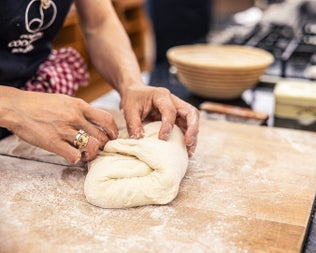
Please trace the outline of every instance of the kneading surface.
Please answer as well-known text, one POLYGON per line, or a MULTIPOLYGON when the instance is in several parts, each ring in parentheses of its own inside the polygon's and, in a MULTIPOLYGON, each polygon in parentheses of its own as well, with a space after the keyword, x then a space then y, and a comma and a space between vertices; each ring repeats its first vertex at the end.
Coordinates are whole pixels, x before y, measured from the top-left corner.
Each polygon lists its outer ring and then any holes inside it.
POLYGON ((118 139, 108 142, 103 150, 94 161, 89 163, 89 170, 84 183, 84 191, 87 201, 94 205, 105 208, 117 208, 132 207, 153 204, 166 204, 172 201, 177 195, 181 181, 186 171, 188 163, 188 158, 181 130, 176 125, 168 141, 163 141, 158 139, 158 133, 162 122, 153 122, 144 126, 145 133, 145 137, 139 140, 129 139, 126 131, 121 131, 118 139))

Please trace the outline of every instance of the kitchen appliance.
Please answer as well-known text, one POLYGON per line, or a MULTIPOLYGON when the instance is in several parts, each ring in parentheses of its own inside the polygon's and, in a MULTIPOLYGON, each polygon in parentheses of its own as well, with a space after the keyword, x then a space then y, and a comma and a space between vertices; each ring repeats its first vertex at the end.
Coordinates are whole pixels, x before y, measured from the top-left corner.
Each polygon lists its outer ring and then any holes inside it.
MULTIPOLYGON (((273 54, 275 60, 265 72, 257 86, 252 90, 247 103, 250 105, 251 109, 262 109, 269 113, 270 117, 269 125, 316 131, 316 123, 312 121, 303 121, 290 117, 285 117, 275 110, 278 106, 278 102, 279 98, 274 95, 274 88, 277 83, 292 79, 301 84, 300 80, 309 82, 312 86, 316 78, 316 1, 312 0, 305 0, 301 1, 293 0, 288 0, 281 3, 268 5, 267 9, 263 10, 261 18, 254 24, 240 24, 235 21, 230 22, 225 29, 210 36, 210 43, 244 45, 263 49, 273 54)), ((299 101, 294 97, 288 97, 291 103, 296 103, 299 101)), ((291 85, 287 89, 294 89, 291 85)), ((283 88, 287 85, 283 83, 283 88)), ((301 89, 297 86, 296 89, 301 89)))
POLYGON ((273 77, 301 78, 306 79, 316 79, 316 1, 309 0, 303 1, 287 1, 277 4, 273 4, 264 11, 261 19, 257 24, 250 26, 233 24, 228 29, 224 31, 225 36, 221 36, 223 44, 231 44, 244 45, 261 48, 270 52, 274 55, 275 61, 266 72, 266 77, 270 77, 269 81, 273 77))

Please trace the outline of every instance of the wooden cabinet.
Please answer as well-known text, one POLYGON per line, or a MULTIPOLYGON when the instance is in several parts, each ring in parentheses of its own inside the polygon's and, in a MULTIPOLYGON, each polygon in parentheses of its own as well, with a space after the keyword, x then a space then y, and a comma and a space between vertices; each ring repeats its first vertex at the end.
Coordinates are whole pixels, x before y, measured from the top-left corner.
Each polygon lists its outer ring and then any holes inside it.
MULTIPOLYGON (((142 71, 149 71, 152 66, 152 52, 154 51, 152 47, 152 34, 150 25, 146 13, 143 0, 113 0, 113 4, 118 16, 129 36, 131 43, 139 64, 142 71)), ((58 48, 70 46, 76 49, 82 56, 85 60, 88 66, 90 74, 90 82, 88 87, 80 87, 76 95, 76 96, 81 98, 88 102, 90 102, 100 96, 111 90, 111 88, 101 77, 93 66, 86 51, 81 31, 79 25, 75 7, 73 5, 65 21, 62 29, 54 40, 53 44, 54 48, 58 48)))
POLYGON ((144 0, 112 0, 113 4, 118 16, 129 36, 132 44, 133 49, 135 53, 142 71, 146 71, 151 70, 153 62, 153 51, 154 53, 153 44, 153 38, 151 26, 145 10, 144 4, 144 0))

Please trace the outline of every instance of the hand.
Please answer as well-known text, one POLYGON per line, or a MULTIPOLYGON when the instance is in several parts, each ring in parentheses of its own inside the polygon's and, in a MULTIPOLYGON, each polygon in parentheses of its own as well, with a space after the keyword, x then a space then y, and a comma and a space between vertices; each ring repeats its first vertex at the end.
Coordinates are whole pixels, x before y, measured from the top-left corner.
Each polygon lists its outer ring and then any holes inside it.
POLYGON ((196 108, 170 93, 170 91, 164 88, 161 88, 146 86, 132 87, 128 88, 122 97, 121 104, 127 124, 128 131, 131 138, 142 138, 143 134, 142 121, 149 120, 162 120, 162 125, 159 134, 159 138, 163 140, 167 140, 174 125, 177 124, 184 133, 184 139, 187 149, 189 157, 194 153, 197 143, 197 139, 199 123, 199 112, 196 108))
POLYGON ((5 126, 15 134, 29 143, 62 156, 71 163, 76 163, 80 160, 87 161, 94 159, 97 154, 99 149, 103 148, 106 142, 110 139, 118 138, 118 130, 112 115, 103 110, 95 108, 80 99, 58 94, 52 94, 22 91, 10 88, 9 96, 8 115, 5 126), (83 129, 90 137, 87 146, 81 150, 74 147, 73 141, 79 129, 83 129))

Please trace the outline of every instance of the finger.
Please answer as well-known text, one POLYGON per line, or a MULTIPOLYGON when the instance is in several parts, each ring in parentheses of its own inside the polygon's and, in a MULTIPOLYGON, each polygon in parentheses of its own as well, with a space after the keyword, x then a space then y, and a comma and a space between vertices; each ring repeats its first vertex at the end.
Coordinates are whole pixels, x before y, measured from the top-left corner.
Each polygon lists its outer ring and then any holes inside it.
POLYGON ((154 101, 154 104, 159 111, 161 115, 162 126, 159 132, 159 139, 166 140, 168 139, 173 128, 176 118, 177 112, 172 100, 170 96, 164 96, 154 101))
POLYGON ((99 151, 99 142, 96 138, 92 137, 90 137, 87 146, 85 148, 81 149, 81 155, 82 153, 81 160, 85 162, 90 161, 96 158, 97 155, 99 151))
MULTIPOLYGON (((106 111, 101 109, 96 108, 92 106, 89 106, 85 109, 84 114, 87 120, 98 126, 105 131, 106 134, 108 138, 112 139, 116 139, 118 136, 118 128, 114 119, 113 115, 106 111)), ((93 133, 91 132, 96 132, 94 131, 90 129, 91 133, 93 136, 97 137, 102 133, 93 133)))
POLYGON ((61 142, 56 144, 52 150, 50 150, 54 153, 59 155, 63 157, 69 162, 73 164, 74 164, 78 163, 81 159, 81 151, 69 144, 68 142, 63 141, 61 142))
POLYGON ((99 150, 100 146, 100 141, 94 137, 89 135, 89 138, 87 144, 84 148, 80 149, 79 149, 76 147, 75 146, 74 140, 78 133, 79 132, 74 129, 69 129, 67 132, 67 134, 64 134, 63 138, 74 148, 80 153, 80 156, 79 161, 80 159, 83 161, 89 161, 95 158, 99 150))
POLYGON ((199 130, 199 113, 197 109, 193 107, 192 106, 189 110, 185 109, 182 109, 178 110, 178 114, 181 118, 185 120, 187 128, 186 129, 184 139, 187 148, 188 154, 191 157, 195 150, 197 145, 197 138, 199 130))
POLYGON ((141 114, 137 109, 129 108, 128 112, 127 113, 124 109, 123 111, 126 122, 127 128, 130 138, 137 139, 139 139, 143 137, 144 136, 144 132, 142 124, 141 115, 141 114))
POLYGON ((188 136, 186 133, 185 138, 185 142, 188 155, 190 157, 194 154, 197 144, 197 137, 188 136))
POLYGON ((80 127, 85 130, 88 134, 89 136, 93 137, 99 141, 99 147, 101 150, 110 139, 106 132, 98 126, 95 125, 88 121, 80 127))

